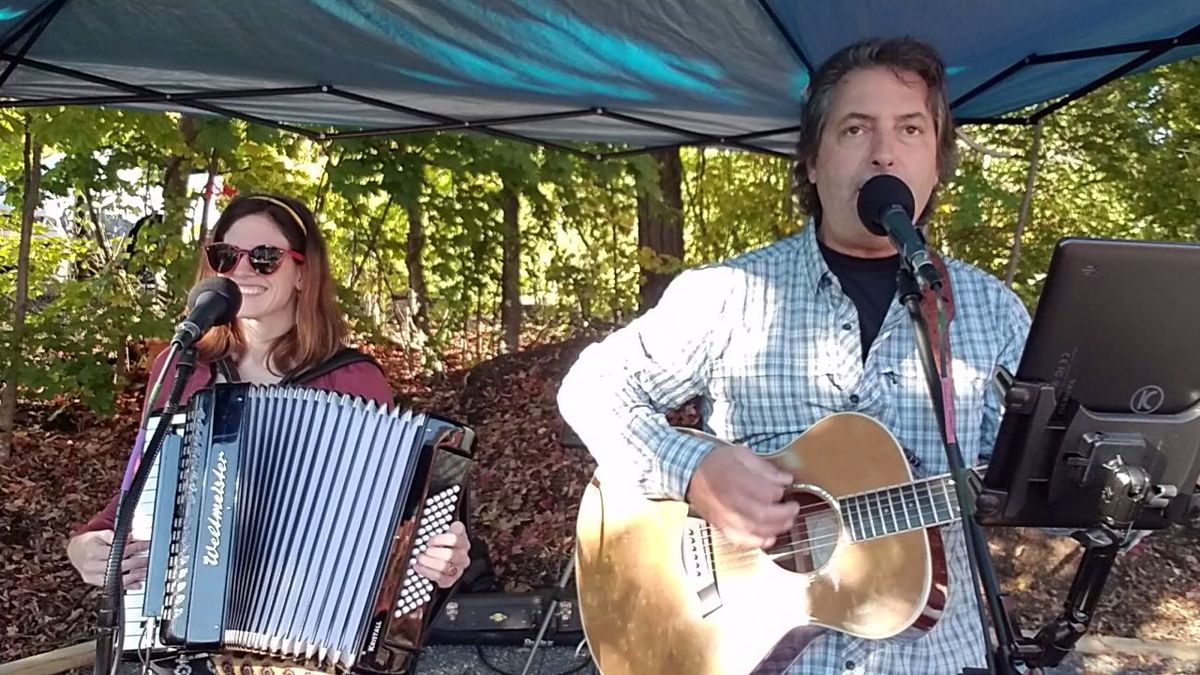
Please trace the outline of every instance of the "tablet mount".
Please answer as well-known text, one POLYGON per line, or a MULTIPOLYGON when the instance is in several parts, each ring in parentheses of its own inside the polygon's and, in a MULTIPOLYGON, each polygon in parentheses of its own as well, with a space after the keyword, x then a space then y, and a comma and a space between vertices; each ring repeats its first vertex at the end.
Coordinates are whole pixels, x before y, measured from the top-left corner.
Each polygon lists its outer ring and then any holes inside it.
MULTIPOLYGON (((1088 628, 1115 559, 1134 530, 1153 530, 1184 522, 1200 511, 1200 499, 1195 488, 1200 468, 1200 402, 1176 414, 1157 414, 1156 405, 1163 397, 1150 386, 1134 395, 1128 413, 1099 413, 1071 401, 1061 406, 1054 387, 1047 383, 1018 381, 1000 372, 1007 410, 996 448, 1007 448, 1007 460, 990 466, 976 497, 976 519, 983 525, 1069 528, 1085 550, 1061 613, 1032 638, 1014 637, 1010 645, 997 645, 997 666, 1012 673, 1018 663, 1034 668, 1058 665, 1088 628)), ((1015 627, 1008 616, 992 617, 1015 627)))

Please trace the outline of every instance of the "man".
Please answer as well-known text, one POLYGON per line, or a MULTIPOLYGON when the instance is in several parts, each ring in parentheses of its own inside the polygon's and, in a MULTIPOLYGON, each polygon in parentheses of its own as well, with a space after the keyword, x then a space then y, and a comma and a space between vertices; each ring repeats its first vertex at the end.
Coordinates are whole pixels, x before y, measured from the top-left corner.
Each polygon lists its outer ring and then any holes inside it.
MULTIPOLYGON (((869 233, 856 211, 858 189, 875 174, 895 174, 912 189, 922 224, 931 212, 936 190, 956 168, 954 137, 942 62, 931 48, 913 39, 861 41, 833 55, 814 75, 803 113, 796 177, 800 198, 811 219, 798 235, 724 262, 681 272, 655 308, 584 352, 564 380, 558 399, 563 416, 604 468, 625 469, 648 497, 685 500, 732 541, 746 547, 769 547, 797 514, 796 503, 779 501, 792 478, 755 454, 779 450, 820 419, 837 411, 860 411, 886 425, 906 449, 916 477, 948 471, 909 315, 896 299, 899 258, 889 239, 869 233), (661 414, 697 396, 708 431, 737 446, 719 446, 672 430, 661 414)), ((946 259, 956 310, 950 330, 959 444, 968 467, 992 452, 1001 406, 990 379, 998 364, 1015 371, 1031 318, 1016 296, 991 276, 962 262, 946 259)), ((957 523, 943 529, 951 581, 947 608, 932 631, 915 641, 858 639, 829 630, 812 642, 790 666, 788 673, 958 673, 963 667, 984 665, 983 643, 961 528, 957 523)))

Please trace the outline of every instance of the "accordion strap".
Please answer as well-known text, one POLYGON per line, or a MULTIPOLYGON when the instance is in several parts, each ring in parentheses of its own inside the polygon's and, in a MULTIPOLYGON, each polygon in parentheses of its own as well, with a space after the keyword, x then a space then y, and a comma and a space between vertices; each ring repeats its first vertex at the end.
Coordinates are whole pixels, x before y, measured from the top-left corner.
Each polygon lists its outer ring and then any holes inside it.
POLYGON ((311 381, 353 363, 366 362, 373 364, 382 372, 383 370, 379 363, 372 357, 354 348, 344 347, 323 362, 305 371, 290 374, 282 379, 280 384, 300 384, 311 381))
POLYGON ((211 382, 216 382, 219 374, 225 382, 240 382, 240 377, 237 370, 236 364, 230 357, 224 357, 210 365, 211 382))
MULTIPOLYGON (((380 364, 372 357, 354 348, 345 347, 323 362, 305 371, 298 372, 287 375, 280 381, 280 385, 295 384, 300 384, 311 381, 328 374, 352 363, 363 362, 371 363, 382 371, 380 364)), ((210 364, 210 382, 218 382, 218 375, 226 382, 240 382, 241 379, 234 361, 227 356, 210 364)))

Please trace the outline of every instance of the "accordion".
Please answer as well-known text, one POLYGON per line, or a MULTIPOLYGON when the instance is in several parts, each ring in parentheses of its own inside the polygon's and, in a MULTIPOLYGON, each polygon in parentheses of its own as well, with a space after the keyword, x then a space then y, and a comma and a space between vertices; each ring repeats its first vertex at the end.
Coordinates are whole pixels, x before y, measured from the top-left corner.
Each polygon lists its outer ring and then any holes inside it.
POLYGON ((167 651, 249 653, 308 668, 369 673, 402 672, 422 643, 433 617, 434 585, 414 570, 416 556, 461 513, 474 433, 468 428, 434 415, 381 407, 353 396, 303 387, 221 384, 194 393, 185 411, 165 423, 170 424, 135 513, 132 537, 150 540, 145 587, 126 596, 125 649, 163 648, 167 651))

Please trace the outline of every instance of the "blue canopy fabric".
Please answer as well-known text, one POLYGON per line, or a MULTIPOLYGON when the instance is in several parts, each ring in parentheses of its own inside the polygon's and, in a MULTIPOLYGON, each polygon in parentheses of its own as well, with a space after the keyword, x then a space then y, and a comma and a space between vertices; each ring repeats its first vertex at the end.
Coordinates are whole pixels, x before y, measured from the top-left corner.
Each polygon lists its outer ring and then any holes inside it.
POLYGON ((470 129, 577 150, 583 141, 615 144, 602 151, 590 144, 586 154, 610 156, 673 145, 710 144, 789 155, 794 145, 800 108, 812 68, 839 48, 861 37, 911 35, 931 42, 945 58, 958 123, 1029 123, 1118 76, 1200 54, 1200 1, 1183 0, 1131 3, 1124 0, 1056 0, 1052 2, 889 0, 191 0, 0 0, 0 106, 12 108, 74 104, 199 111, 235 116, 325 139, 443 129, 470 129))

